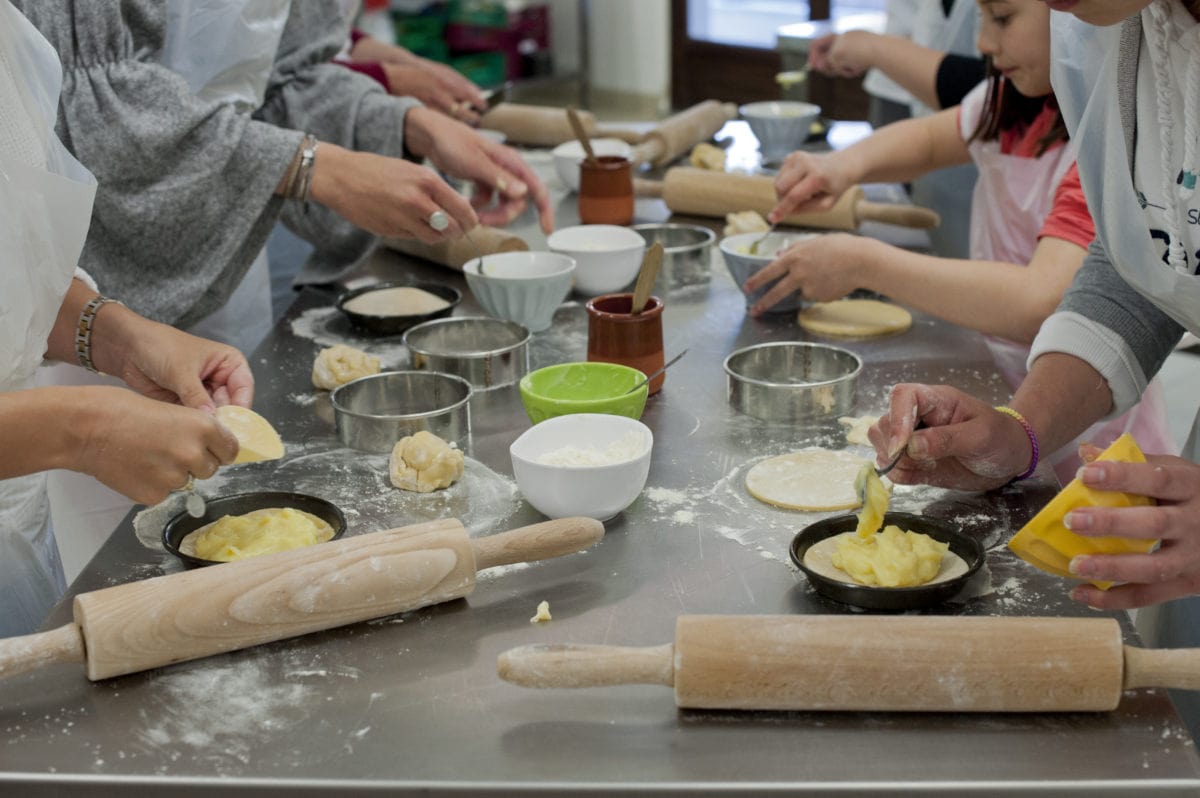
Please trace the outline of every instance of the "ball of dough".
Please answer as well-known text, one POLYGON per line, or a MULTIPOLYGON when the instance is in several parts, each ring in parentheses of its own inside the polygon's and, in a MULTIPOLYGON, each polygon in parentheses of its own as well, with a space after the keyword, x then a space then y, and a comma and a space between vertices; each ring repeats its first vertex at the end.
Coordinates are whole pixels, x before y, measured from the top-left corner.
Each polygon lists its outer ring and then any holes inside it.
POLYGON ((762 215, 752 209, 747 211, 728 213, 725 218, 727 223, 722 233, 726 236, 754 232, 766 232, 771 226, 762 215))
POLYGON ((346 345, 340 344, 320 351, 315 359, 312 372, 312 380, 315 387, 324 390, 332 390, 341 385, 361 377, 379 373, 381 369, 379 359, 362 351, 346 345))
POLYGON ((716 171, 725 171, 726 157, 724 150, 712 144, 706 142, 702 142, 695 145, 690 154, 689 161, 691 165, 698 168, 716 171))
POLYGON ((396 443, 390 456, 389 469, 390 479, 393 485, 404 490, 426 493, 449 487, 462 476, 464 468, 464 455, 456 448, 432 433, 423 430, 396 443))

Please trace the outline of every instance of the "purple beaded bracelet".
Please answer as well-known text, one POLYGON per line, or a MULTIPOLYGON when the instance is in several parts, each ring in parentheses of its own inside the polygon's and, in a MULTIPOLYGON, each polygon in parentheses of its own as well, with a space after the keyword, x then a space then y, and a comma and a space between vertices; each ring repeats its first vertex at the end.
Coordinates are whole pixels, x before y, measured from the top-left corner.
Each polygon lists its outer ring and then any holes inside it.
POLYGON ((1019 481, 1027 479, 1033 475, 1039 463, 1040 451, 1037 435, 1032 427, 1021 413, 1008 406, 996 406, 994 410, 1013 418, 1022 426, 1028 438, 1031 448, 1031 458, 1028 468, 1021 474, 1015 477, 1012 481, 1019 481))

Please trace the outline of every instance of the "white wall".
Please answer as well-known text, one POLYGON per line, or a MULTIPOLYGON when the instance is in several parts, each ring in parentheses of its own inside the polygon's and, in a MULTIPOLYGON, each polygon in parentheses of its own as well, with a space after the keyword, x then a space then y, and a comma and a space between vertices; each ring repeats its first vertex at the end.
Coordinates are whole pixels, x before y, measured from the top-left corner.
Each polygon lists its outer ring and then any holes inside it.
MULTIPOLYGON (((670 8, 668 0, 590 0, 588 20, 592 85, 595 89, 663 98, 670 97, 670 8)), ((577 0, 550 0, 554 57, 557 69, 562 72, 574 72, 578 67, 578 14, 582 4, 577 0)))

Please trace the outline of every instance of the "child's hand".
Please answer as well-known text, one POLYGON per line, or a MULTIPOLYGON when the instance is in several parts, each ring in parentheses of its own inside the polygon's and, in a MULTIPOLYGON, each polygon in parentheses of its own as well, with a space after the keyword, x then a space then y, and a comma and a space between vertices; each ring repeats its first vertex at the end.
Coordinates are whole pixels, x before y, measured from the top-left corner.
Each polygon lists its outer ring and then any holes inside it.
POLYGON ((769 222, 776 223, 792 213, 827 210, 834 205, 839 196, 856 181, 846 172, 837 153, 819 154, 797 151, 787 157, 775 182, 777 204, 767 217, 769 222))

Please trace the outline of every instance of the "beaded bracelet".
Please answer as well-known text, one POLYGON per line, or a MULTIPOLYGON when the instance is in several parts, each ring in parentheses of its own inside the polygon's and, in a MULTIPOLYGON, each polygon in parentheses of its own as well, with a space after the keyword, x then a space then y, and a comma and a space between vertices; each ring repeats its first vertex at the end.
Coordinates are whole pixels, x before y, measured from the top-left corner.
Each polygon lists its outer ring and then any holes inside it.
POLYGON ((1038 439, 1033 428, 1021 413, 1008 406, 996 406, 994 410, 1013 418, 1023 427, 1031 446, 1031 459, 1028 468, 1021 474, 1015 477, 1012 481, 1022 481, 1033 475, 1039 463, 1040 451, 1038 439))
POLYGON ((104 305, 109 303, 122 304, 117 300, 98 295, 85 305, 80 315, 75 335, 75 346, 78 363, 92 373, 101 373, 95 368, 91 354, 91 338, 97 312, 104 305))

